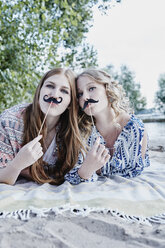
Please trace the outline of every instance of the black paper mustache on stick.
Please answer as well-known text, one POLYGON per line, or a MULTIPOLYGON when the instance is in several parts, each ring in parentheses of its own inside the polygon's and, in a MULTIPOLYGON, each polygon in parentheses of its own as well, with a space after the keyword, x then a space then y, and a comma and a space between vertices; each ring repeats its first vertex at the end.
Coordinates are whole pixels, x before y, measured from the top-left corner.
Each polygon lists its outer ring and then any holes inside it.
POLYGON ((88 103, 98 103, 99 101, 98 99, 97 101, 93 99, 88 99, 87 102, 86 100, 82 109, 83 110, 85 110, 86 106, 87 108, 88 103))
POLYGON ((47 102, 51 103, 52 102, 56 104, 57 104, 61 103, 63 99, 61 98, 63 97, 58 97, 60 98, 59 102, 56 98, 52 97, 48 97, 48 95, 45 95, 43 98, 44 101, 47 102))

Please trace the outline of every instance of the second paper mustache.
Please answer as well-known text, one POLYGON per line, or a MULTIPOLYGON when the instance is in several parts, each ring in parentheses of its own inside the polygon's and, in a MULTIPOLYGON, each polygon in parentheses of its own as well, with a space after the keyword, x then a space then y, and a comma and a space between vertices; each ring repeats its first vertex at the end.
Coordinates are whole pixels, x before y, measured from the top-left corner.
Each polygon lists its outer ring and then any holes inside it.
POLYGON ((85 102, 82 110, 85 110, 86 106, 87 108, 88 103, 98 103, 99 101, 100 100, 89 99, 86 101, 85 102))

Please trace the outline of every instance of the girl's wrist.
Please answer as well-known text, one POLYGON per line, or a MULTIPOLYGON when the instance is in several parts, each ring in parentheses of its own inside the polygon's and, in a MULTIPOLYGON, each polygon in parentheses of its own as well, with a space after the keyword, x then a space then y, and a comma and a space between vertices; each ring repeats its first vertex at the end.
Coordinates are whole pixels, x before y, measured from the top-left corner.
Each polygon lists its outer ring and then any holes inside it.
POLYGON ((18 170, 16 171, 20 172, 28 166, 23 166, 23 162, 17 157, 17 154, 16 156, 11 162, 12 165, 14 170, 18 170))
POLYGON ((94 172, 90 170, 89 171, 89 167, 87 167, 84 165, 82 165, 78 171, 79 176, 83 179, 88 179, 92 177, 90 176, 92 176, 94 172))

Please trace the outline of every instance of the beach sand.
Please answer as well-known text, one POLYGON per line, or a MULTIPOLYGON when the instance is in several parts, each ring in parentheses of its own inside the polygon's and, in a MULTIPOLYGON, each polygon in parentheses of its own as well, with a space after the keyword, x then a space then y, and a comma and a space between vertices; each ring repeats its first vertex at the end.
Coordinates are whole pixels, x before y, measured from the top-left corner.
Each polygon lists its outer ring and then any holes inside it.
MULTIPOLYGON (((35 217, 27 221, 9 218, 4 219, 0 219, 0 248, 9 248, 7 247, 16 248, 20 247, 33 248, 94 248, 117 248, 150 247, 165 248, 165 224, 158 224, 146 225, 128 222, 119 218, 111 216, 111 214, 96 213, 92 213, 88 216, 84 217, 65 212, 64 214, 55 216, 51 214, 45 218, 35 217)), ((150 158, 159 161, 163 159, 165 162, 165 151, 163 152, 165 145, 164 140, 151 142, 150 153, 150 158), (158 149, 160 145, 164 147, 159 149, 158 149)))
POLYGON ((25 222, 17 219, 0 219, 0 248, 6 248, 10 247, 15 248, 21 247, 36 248, 73 248, 111 248, 118 248, 149 247, 165 248, 165 225, 159 224, 152 224, 151 226, 134 223, 129 223, 107 214, 90 214, 88 217, 74 216, 69 213, 64 216, 50 216, 46 218, 33 218, 25 222))

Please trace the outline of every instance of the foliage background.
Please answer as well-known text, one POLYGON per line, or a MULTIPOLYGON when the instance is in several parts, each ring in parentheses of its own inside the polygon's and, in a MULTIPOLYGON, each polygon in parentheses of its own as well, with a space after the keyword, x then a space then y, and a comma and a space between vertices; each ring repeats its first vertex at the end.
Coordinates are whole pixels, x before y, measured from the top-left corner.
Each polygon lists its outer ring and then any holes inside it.
POLYGON ((93 48, 89 46, 85 40, 85 33, 87 33, 92 21, 92 16, 91 7, 99 1, 90 1, 84 0, 80 1, 72 0, 73 1, 65 0, 0 0, 0 7, 0 86, 0 111, 1 111, 10 106, 23 101, 31 101, 33 95, 37 84, 43 72, 54 67, 61 66, 69 66, 72 68, 89 66, 93 65, 97 65, 96 60, 96 52, 93 48))
MULTIPOLYGON (((22 102, 31 102, 36 88, 43 73, 52 68, 60 66, 69 67, 77 71, 83 68, 90 67, 94 67, 98 66, 97 61, 97 52, 94 47, 89 45, 86 39, 86 35, 92 25, 93 19, 92 6, 97 5, 104 15, 110 8, 113 0, 81 0, 83 1, 72 0, 0 0, 0 88, 0 112, 9 107, 22 102)), ((123 85, 132 104, 136 112, 146 107, 146 99, 140 95, 140 84, 135 82, 135 74, 129 70, 126 65, 121 66, 120 72, 116 72, 111 64, 104 69, 123 85)), ((161 99, 158 93, 157 98, 161 99)), ((119 4, 120 0, 116 0, 119 4)))
POLYGON ((108 65, 103 69, 106 71, 111 75, 113 79, 118 81, 123 87, 125 90, 127 97, 129 98, 131 107, 134 109, 135 113, 137 113, 140 111, 145 109, 146 103, 146 98, 141 95, 140 88, 140 83, 136 82, 135 79, 135 73, 129 69, 126 65, 121 65, 120 69, 118 72, 114 67, 112 64, 108 65))

